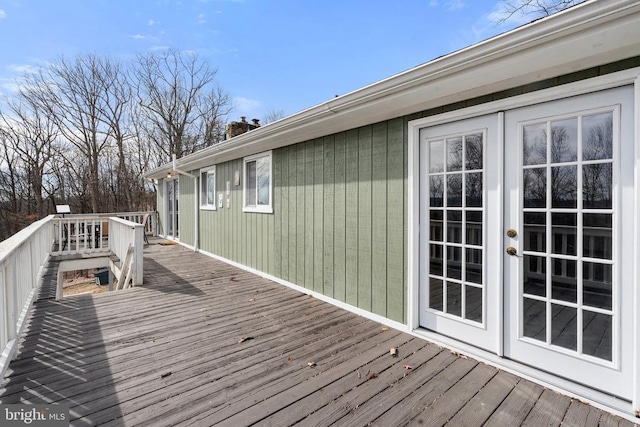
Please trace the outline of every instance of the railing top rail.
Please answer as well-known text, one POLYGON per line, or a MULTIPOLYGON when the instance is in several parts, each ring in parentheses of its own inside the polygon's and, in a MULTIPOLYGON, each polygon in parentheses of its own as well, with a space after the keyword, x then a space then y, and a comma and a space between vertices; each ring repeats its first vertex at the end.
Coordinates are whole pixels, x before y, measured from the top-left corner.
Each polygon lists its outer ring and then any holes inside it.
MULTIPOLYGON (((64 218, 83 218, 100 217, 104 217, 133 216, 141 216, 147 214, 154 214, 156 211, 137 211, 135 212, 118 212, 96 213, 84 213, 68 214, 64 214, 64 218)), ((55 217, 62 218, 62 214, 59 214, 55 217)))
POLYGON ((8 257, 23 244, 29 240, 39 229, 50 221, 55 218, 55 215, 50 215, 33 223, 0 243, 0 265, 2 265, 8 257))
POLYGON ((123 225, 128 226, 134 228, 139 227, 143 227, 143 224, 138 223, 127 220, 121 218, 115 217, 111 216, 113 217, 109 217, 109 220, 119 223, 123 225))

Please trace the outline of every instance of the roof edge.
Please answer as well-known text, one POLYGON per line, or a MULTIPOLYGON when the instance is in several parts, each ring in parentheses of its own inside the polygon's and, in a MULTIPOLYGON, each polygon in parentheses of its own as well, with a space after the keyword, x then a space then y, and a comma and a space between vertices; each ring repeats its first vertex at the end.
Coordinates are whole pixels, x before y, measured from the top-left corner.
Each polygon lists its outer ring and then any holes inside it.
MULTIPOLYGON (((617 0, 604 2, 597 0, 591 0, 558 13, 522 26, 473 45, 451 53, 359 89, 309 108, 226 141, 188 155, 177 160, 177 165, 183 170, 194 170, 207 165, 244 156, 250 151, 254 153, 312 139, 322 133, 320 125, 326 135, 345 130, 345 122, 361 123, 370 106, 379 103, 390 103, 400 95, 405 95, 416 89, 431 83, 450 81, 474 70, 493 64, 493 68, 510 57, 515 61, 522 61, 527 52, 536 49, 540 51, 550 52, 550 56, 541 56, 527 71, 531 80, 546 78, 545 72, 561 63, 570 69, 572 64, 580 64, 579 54, 592 61, 598 52, 597 46, 586 46, 583 52, 574 52, 565 59, 562 55, 562 44, 568 40, 587 39, 591 32, 604 31, 604 27, 618 21, 623 21, 634 15, 640 16, 640 3, 633 0, 617 0), (334 121, 336 125, 330 125, 331 118, 350 115, 334 121)), ((475 86, 493 90, 501 84, 506 87, 516 76, 496 75, 478 72, 473 81, 475 86)), ((438 84, 438 90, 431 95, 445 106, 446 100, 455 100, 457 95, 461 98, 471 90, 458 87, 446 88, 438 84)), ((144 177, 159 179, 173 169, 169 163, 144 173, 144 177)), ((628 27, 622 27, 617 33, 609 32, 610 46, 618 46, 612 41, 621 40, 629 41, 629 34, 624 33, 628 27)), ((379 114, 374 117, 376 121, 384 120, 384 115, 379 114)), ((629 52, 629 57, 640 54, 640 46, 637 53, 629 52)), ((397 114, 391 118, 401 116, 389 108, 389 114, 397 114)), ((624 52, 615 52, 619 56, 624 56, 624 52)), ((635 25, 640 27, 636 16, 635 25)))

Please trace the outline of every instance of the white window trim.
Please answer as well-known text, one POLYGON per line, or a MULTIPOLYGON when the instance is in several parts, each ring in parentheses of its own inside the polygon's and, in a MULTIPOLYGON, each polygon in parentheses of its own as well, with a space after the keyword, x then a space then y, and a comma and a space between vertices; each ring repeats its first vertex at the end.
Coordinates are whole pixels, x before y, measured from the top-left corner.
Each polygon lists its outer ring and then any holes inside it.
POLYGON ((200 194, 200 210, 216 210, 216 202, 215 197, 218 193, 214 190, 214 199, 213 204, 208 204, 206 196, 208 192, 202 192, 203 178, 203 174, 213 173, 214 177, 214 187, 217 186, 217 180, 216 169, 215 165, 210 167, 200 169, 198 177, 199 177, 198 184, 198 190, 197 190, 200 194))
POLYGON ((268 213, 273 213, 273 164, 272 151, 268 151, 249 156, 243 158, 243 194, 242 198, 243 202, 243 212, 268 213), (246 185, 247 181, 246 170, 247 163, 267 156, 269 160, 269 201, 268 205, 246 206, 246 194, 247 190, 246 185))

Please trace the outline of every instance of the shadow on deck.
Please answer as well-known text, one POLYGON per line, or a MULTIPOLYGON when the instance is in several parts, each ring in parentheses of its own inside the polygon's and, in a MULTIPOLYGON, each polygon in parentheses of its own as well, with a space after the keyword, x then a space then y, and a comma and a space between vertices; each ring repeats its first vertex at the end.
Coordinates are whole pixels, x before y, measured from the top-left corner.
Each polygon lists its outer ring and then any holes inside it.
POLYGON ((163 246, 153 243, 145 248, 145 284, 141 287, 105 294, 68 297, 61 301, 37 301, 17 359, 12 364, 0 395, 0 403, 23 403, 57 402, 71 404, 72 425, 293 425, 446 425, 561 425, 633 425, 627 421, 500 370, 456 354, 425 341, 391 329, 265 279, 178 246, 163 246), (388 354, 391 347, 399 349, 397 358, 388 354))

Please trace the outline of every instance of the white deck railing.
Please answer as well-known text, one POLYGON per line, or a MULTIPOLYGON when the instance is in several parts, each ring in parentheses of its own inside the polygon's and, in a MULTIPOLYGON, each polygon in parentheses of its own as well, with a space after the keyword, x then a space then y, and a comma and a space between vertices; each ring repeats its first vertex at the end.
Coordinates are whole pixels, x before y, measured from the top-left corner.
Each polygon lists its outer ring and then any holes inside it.
MULTIPOLYGON (((63 217, 57 216, 54 220, 54 237, 58 244, 53 249, 53 255, 68 255, 75 254, 107 252, 112 249, 109 236, 113 235, 111 221, 114 217, 144 226, 143 234, 157 235, 157 214, 153 212, 132 212, 130 213, 109 213, 87 214, 68 214, 63 217)), ((116 253, 121 259, 120 254, 116 253)))
MULTIPOLYGON (((109 245, 110 251, 118 257, 121 262, 120 268, 123 270, 127 268, 126 263, 127 257, 129 250, 134 252, 130 255, 133 268, 133 281, 134 285, 141 285, 143 280, 143 258, 144 232, 143 225, 141 224, 115 217, 109 218, 109 228, 110 232, 109 245)), ((127 274, 122 271, 122 275, 127 274)), ((119 283, 119 288, 123 285, 119 283)))
POLYGON ((32 224, 6 240, 0 243, 0 352, 0 378, 2 378, 9 362, 14 356, 17 346, 17 341, 32 303, 36 296, 44 268, 49 258, 50 251, 54 240, 53 231, 53 224, 54 216, 49 216, 32 224))
POLYGON ((18 338, 41 283, 43 271, 51 255, 79 255, 91 253, 104 253, 106 257, 114 254, 121 260, 119 269, 124 270, 127 254, 130 250, 133 285, 141 285, 143 281, 143 251, 145 229, 150 234, 157 235, 157 218, 155 212, 137 212, 133 213, 119 213, 57 216, 52 215, 36 222, 0 243, 0 380, 16 352, 18 338))

